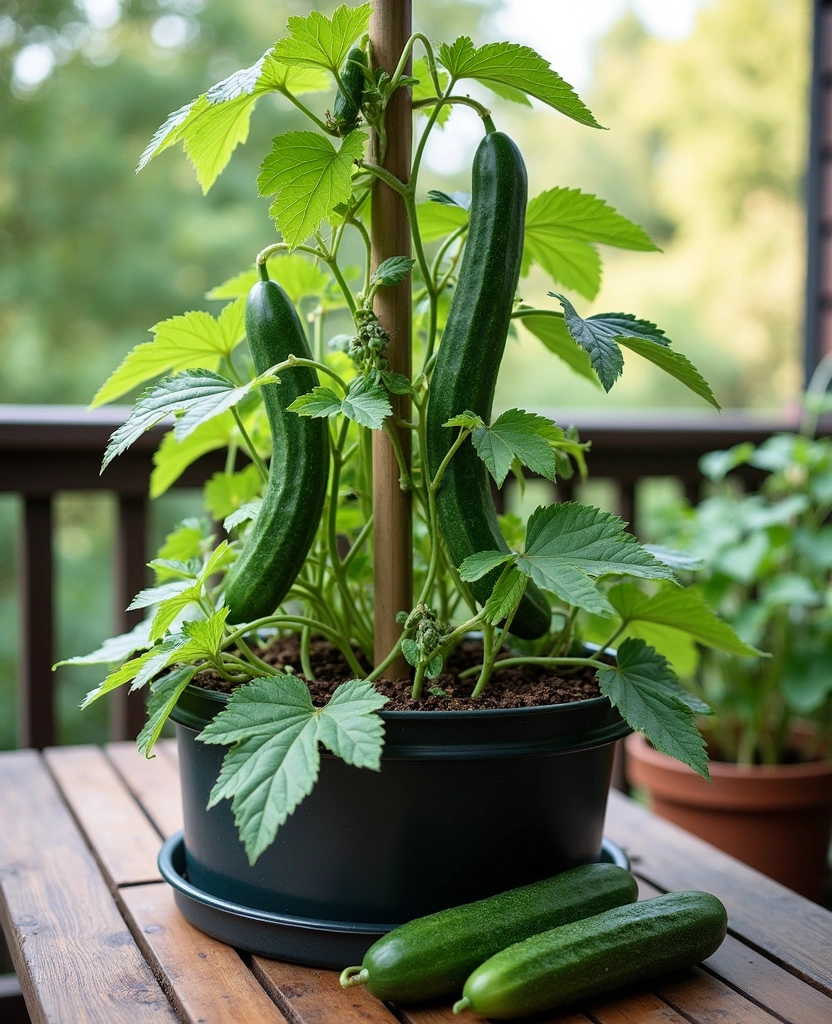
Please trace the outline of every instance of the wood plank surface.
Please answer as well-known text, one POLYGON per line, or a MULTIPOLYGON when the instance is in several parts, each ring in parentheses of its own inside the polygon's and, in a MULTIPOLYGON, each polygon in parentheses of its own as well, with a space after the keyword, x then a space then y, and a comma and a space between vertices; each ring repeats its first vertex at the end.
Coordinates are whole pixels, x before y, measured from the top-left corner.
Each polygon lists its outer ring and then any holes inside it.
POLYGON ((0 816, 0 916, 32 1021, 41 1024, 175 1024, 177 1017, 134 941, 89 850, 41 758, 34 751, 4 753, 0 758, 0 816))
MULTIPOLYGON (((708 970, 751 1000, 774 1013, 789 1024, 830 1024, 832 1020, 832 999, 803 981, 729 933, 720 948, 703 964, 708 970)), ((647 899, 660 895, 661 891, 639 878, 639 899, 647 899)))
MULTIPOLYGON (((484 1024, 483 1018, 479 1017, 467 1010, 458 1015, 454 1015, 450 1003, 448 1005, 416 1007, 397 1007, 396 1011, 403 1024, 484 1024)), ((594 1024, 588 1016, 568 1010, 561 1013, 557 1013, 549 1015, 538 1015, 532 1019, 534 1024, 594 1024)))
POLYGON ((165 838, 182 829, 182 809, 178 771, 175 763, 163 750, 159 750, 158 756, 149 760, 140 756, 134 742, 107 743, 105 750, 107 757, 114 766, 129 790, 138 801, 161 835, 165 838))
MULTIPOLYGON (((251 963, 254 974, 293 1024, 397 1024, 397 1018, 361 985, 344 990, 340 985, 338 972, 305 967, 253 956, 251 963)), ((463 1017, 452 1018, 461 1023, 463 1017)))
POLYGON ((119 897, 135 936, 183 1020, 191 1024, 285 1024, 286 1019, 234 949, 202 933, 185 920, 176 907, 171 889, 163 883, 123 888, 119 897))
POLYGON ((636 855, 633 870, 661 889, 668 891, 699 889, 718 895, 727 908, 731 930, 745 941, 770 956, 789 971, 809 981, 827 994, 832 994, 832 914, 676 826, 653 815, 624 796, 612 791, 609 798, 606 831, 612 839, 636 855))
MULTIPOLYGON (((611 997, 593 1004, 590 1011, 593 1024, 689 1024, 689 1019, 682 1016, 665 1002, 654 994, 649 992, 636 992, 611 997)), ((728 1019, 723 1023, 728 1024, 728 1019)))
POLYGON ((44 758, 64 798, 89 842, 111 887, 161 881, 156 862, 159 848, 159 836, 99 746, 87 746, 52 748, 44 752, 44 758))

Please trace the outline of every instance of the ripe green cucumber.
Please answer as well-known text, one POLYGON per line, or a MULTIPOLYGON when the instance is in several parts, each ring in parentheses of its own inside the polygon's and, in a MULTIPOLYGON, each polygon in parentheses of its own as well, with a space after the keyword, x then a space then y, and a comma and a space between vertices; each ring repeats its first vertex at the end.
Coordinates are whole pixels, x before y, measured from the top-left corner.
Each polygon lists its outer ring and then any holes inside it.
MULTIPOLYGON (((469 231, 458 280, 431 379, 426 424, 428 469, 433 479, 459 431, 443 426, 450 418, 470 410, 489 423, 498 374, 505 346, 522 259, 528 182, 523 158, 513 141, 503 133, 495 132, 485 135, 474 157, 469 231)), ((439 523, 452 561, 458 566, 468 555, 489 550, 509 551, 498 522, 487 469, 471 443, 466 441, 449 462, 437 494, 439 523)), ((545 634, 550 627, 551 613, 545 595, 529 580, 510 630, 520 638, 535 639, 545 634)), ((469 586, 479 602, 486 602, 499 575, 499 568, 469 586)))
POLYGON ((342 986, 365 984, 378 999, 400 1002, 420 1001, 455 994, 472 969, 495 952, 536 932, 633 901, 637 898, 637 885, 632 876, 622 868, 609 864, 592 864, 579 867, 541 881, 468 904, 445 910, 408 922, 385 935, 368 950, 361 967, 347 968, 341 975, 342 986))
MULTIPOLYGON (((326 494, 329 464, 328 421, 299 416, 287 408, 296 398, 311 391, 319 382, 313 368, 295 366, 280 371, 280 384, 267 384, 260 389, 271 431, 273 447, 267 483, 260 511, 227 578, 225 597, 231 623, 247 622, 272 614, 288 592, 308 554, 320 522, 326 494)), ((245 313, 246 336, 257 374, 285 360, 291 354, 301 358, 311 358, 303 326, 291 301, 277 282, 268 280, 255 282, 247 297, 245 313)))
POLYGON ((456 1014, 467 1008, 480 1015, 495 1019, 513 1019, 594 997, 614 989, 694 965, 709 957, 721 945, 727 930, 727 916, 723 904, 714 896, 696 890, 669 894, 627 906, 622 906, 540 933, 505 949, 481 964, 466 981, 462 998, 453 1006, 456 1014))
POLYGON ((359 118, 365 84, 365 70, 368 65, 367 57, 363 50, 354 46, 349 52, 340 73, 341 81, 344 91, 339 88, 333 107, 333 123, 341 136, 345 136, 355 129, 359 118))

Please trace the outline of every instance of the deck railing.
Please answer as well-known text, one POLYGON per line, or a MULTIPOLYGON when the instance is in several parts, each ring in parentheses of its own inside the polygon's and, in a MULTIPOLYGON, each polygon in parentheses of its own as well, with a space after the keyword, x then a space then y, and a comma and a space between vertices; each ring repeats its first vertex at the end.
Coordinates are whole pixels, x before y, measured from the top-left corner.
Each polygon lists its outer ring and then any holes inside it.
MULTIPOLYGON (((137 613, 124 612, 131 599, 146 583, 148 505, 146 496, 153 454, 162 434, 161 428, 149 431, 99 476, 101 456, 111 431, 124 420, 127 410, 120 406, 91 412, 73 406, 0 406, 0 491, 17 494, 22 500, 22 533, 18 548, 20 635, 18 675, 18 745, 42 748, 56 742, 53 661, 55 612, 53 510, 55 495, 65 491, 113 492, 117 500, 117 526, 112 561, 117 628, 131 629, 137 613)), ((608 415, 574 411, 553 416, 560 423, 574 422, 583 437, 593 440, 589 461, 592 479, 612 480, 617 488, 618 512, 631 523, 637 515, 639 482, 650 477, 677 477, 690 500, 697 501, 702 481, 697 464, 702 453, 746 440, 759 442, 777 431, 795 429, 795 421, 788 417, 761 417, 739 412, 705 415, 662 411, 608 415)), ((143 712, 141 696, 119 692, 111 702, 111 738, 132 738, 140 728, 143 712)), ((178 487, 196 487, 224 465, 222 456, 215 454, 202 457, 178 480, 178 487)), ((568 500, 573 494, 572 483, 559 484, 558 497, 568 500)))

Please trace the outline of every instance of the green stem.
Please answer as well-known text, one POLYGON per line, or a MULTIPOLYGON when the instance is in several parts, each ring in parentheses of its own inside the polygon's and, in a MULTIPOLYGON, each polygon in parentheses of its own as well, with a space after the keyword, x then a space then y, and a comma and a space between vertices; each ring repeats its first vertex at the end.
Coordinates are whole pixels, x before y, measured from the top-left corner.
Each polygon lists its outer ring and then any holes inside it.
POLYGON ((263 481, 268 482, 269 476, 268 469, 256 449, 247 432, 242 420, 236 407, 232 407, 232 414, 250 457, 257 469, 263 481))
POLYGON ((371 682, 381 677, 389 666, 399 657, 401 650, 401 643, 404 638, 404 633, 388 654, 374 669, 370 674, 366 676, 367 681, 371 682))
POLYGON ((545 316, 557 318, 563 320, 564 316, 563 312, 547 309, 540 309, 528 307, 521 307, 511 312, 511 319, 515 319, 532 316, 545 316))
POLYGON ((427 97, 413 102, 413 108, 417 109, 438 104, 443 106, 448 104, 457 105, 463 105, 474 109, 482 119, 489 133, 495 130, 491 116, 491 111, 483 105, 470 97, 458 95, 445 95, 436 97, 427 97))
POLYGON ((413 488, 409 470, 407 464, 398 436, 391 426, 388 419, 383 420, 383 429, 390 441, 394 451, 400 471, 399 482, 399 486, 402 491, 411 491, 413 488))
POLYGON ((301 668, 305 677, 308 681, 314 681, 315 677, 312 669, 310 655, 310 648, 311 630, 307 625, 301 632, 300 649, 301 668))
POLYGON ((270 376, 278 376, 281 370, 298 366, 314 368, 319 372, 327 375, 338 384, 342 391, 346 394, 348 390, 348 385, 340 376, 325 363, 303 357, 297 357, 291 354, 287 359, 269 368, 261 377, 270 376))
POLYGON ((408 194, 409 188, 398 178, 384 168, 372 161, 362 160, 359 165, 399 194, 404 197, 408 194))
POLYGON ((472 699, 479 697, 487 684, 493 669, 494 659, 495 653, 493 649, 494 632, 494 628, 490 623, 486 622, 483 629, 483 662, 478 680, 471 695, 472 699))
MULTIPOLYGON (((259 252, 256 258, 255 263, 262 277, 266 263, 271 256, 280 253, 287 253, 295 251, 305 252, 325 262, 325 254, 318 249, 304 244, 298 245, 293 248, 283 241, 278 243, 274 243, 259 252)), ((266 276, 263 280, 269 280, 266 276)))
POLYGON ((280 89, 279 91, 283 95, 311 120, 316 124, 316 126, 329 135, 337 137, 338 132, 328 125, 314 114, 310 109, 286 89, 280 89))
POLYGON ((244 655, 247 661, 260 670, 272 675, 277 674, 277 670, 257 656, 242 637, 237 640, 237 645, 244 655))
POLYGON ((372 514, 367 520, 349 550, 342 563, 345 572, 353 560, 370 535, 373 524, 372 514))

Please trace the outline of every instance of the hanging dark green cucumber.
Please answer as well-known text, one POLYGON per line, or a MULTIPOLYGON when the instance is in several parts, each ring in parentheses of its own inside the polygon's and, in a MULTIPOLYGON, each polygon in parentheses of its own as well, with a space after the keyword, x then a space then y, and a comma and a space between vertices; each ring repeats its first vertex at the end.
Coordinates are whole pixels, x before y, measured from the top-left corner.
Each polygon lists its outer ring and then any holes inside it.
POLYGON ((363 50, 354 46, 349 52, 340 74, 343 91, 339 88, 333 107, 332 121, 340 136, 345 136, 355 129, 359 119, 365 83, 365 70, 368 65, 367 57, 363 50))
MULTIPOLYGON (((458 429, 443 426, 450 418, 470 410, 489 423, 499 370, 505 346, 522 259, 527 191, 527 176, 522 156, 513 141, 503 133, 493 131, 484 137, 474 157, 469 232, 459 276, 431 380, 427 417, 427 464, 432 477, 453 443, 458 429)), ((467 556, 485 550, 509 551, 498 522, 487 469, 470 442, 464 443, 446 469, 437 496, 439 522, 451 557, 458 567, 467 556)), ((541 591, 530 580, 510 629, 520 638, 534 639, 548 632, 551 618, 549 605, 541 591)), ((496 570, 470 585, 477 601, 486 602, 501 571, 496 570)))
MULTIPOLYGON (((248 534, 239 557, 229 573, 225 594, 230 623, 246 622, 272 614, 288 592, 308 554, 320 522, 326 494, 329 464, 328 420, 300 416, 287 410, 296 398, 311 391, 319 382, 314 368, 296 366, 280 371, 280 383, 262 386, 261 391, 271 431, 273 448, 268 480, 260 512, 248 534)), ((247 296, 245 315, 246 335, 257 374, 285 360, 291 354, 303 358, 311 358, 303 326, 291 301, 277 282, 267 279, 256 283, 247 296)))

